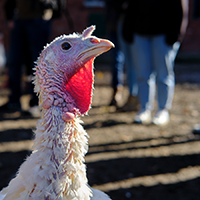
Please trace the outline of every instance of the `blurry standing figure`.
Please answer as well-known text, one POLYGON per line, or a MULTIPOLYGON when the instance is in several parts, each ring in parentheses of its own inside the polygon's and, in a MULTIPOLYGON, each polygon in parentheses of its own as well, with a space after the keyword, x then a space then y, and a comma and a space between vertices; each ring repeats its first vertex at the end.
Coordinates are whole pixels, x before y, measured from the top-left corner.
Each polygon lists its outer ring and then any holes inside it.
MULTIPOLYGON (((8 27, 10 28, 11 32, 10 45, 9 49, 7 62, 9 69, 9 85, 11 92, 8 103, 0 107, 0 111, 5 112, 21 111, 20 96, 21 98, 21 84, 22 70, 22 66, 27 60, 27 56, 29 56, 31 65, 29 71, 34 67, 34 61, 36 61, 41 51, 48 41, 49 35, 50 37, 51 25, 50 20, 52 16, 52 9, 51 4, 46 3, 46 1, 34 0, 7 0, 5 4, 5 12, 8 23, 8 27)), ((38 106, 38 100, 35 94, 32 92, 32 98, 30 102, 30 107, 38 106)), ((55 0, 51 2, 56 2, 55 0)))
POLYGON ((0 31, 0 73, 5 66, 6 64, 6 58, 4 45, 3 41, 3 37, 4 37, 2 33, 0 31))
MULTIPOLYGON (((192 13, 193 11, 192 15, 195 20, 199 20, 200 18, 200 1, 198 0, 194 0, 193 2, 193 6, 192 13)), ((194 126, 193 133, 196 134, 200 134, 200 122, 199 124, 195 124, 194 126)))
POLYGON ((118 102, 122 97, 122 93, 124 78, 124 69, 125 57, 120 47, 119 38, 120 37, 118 31, 118 24, 120 17, 123 12, 122 5, 124 1, 125 0, 106 0, 106 10, 107 28, 110 39, 115 45, 115 48, 110 51, 111 55, 112 75, 112 83, 113 93, 110 105, 118 106, 118 102))
POLYGON ((170 119, 169 114, 169 110, 171 109, 173 100, 175 83, 174 70, 174 61, 175 59, 186 29, 188 21, 188 0, 129 0, 129 5, 125 17, 123 27, 123 36, 126 41, 131 44, 131 55, 133 56, 134 64, 136 71, 138 87, 138 95, 141 108, 134 118, 134 122, 137 123, 147 124, 151 123, 158 125, 164 125, 168 123, 170 119), (156 89, 156 83, 157 85, 157 95, 158 109, 154 117, 152 119, 151 114, 153 108, 156 89))
POLYGON ((110 38, 115 45, 115 48, 111 50, 111 54, 112 76, 112 83, 113 93, 112 98, 110 104, 115 106, 121 111, 128 111, 135 110, 138 104, 137 99, 137 87, 134 69, 131 65, 133 64, 131 56, 129 55, 129 51, 130 45, 126 43, 122 37, 122 20, 126 11, 127 6, 127 0, 106 0, 107 27, 109 34, 110 38), (126 71, 126 74, 129 91, 129 95, 128 100, 123 107, 119 108, 119 102, 122 98, 122 93, 124 82, 124 71, 126 71), (125 64, 126 70, 124 67, 125 64))
POLYGON ((193 11, 192 15, 193 13, 193 18, 195 19, 199 19, 200 17, 200 1, 198 0, 194 0, 193 3, 193 9, 192 13, 193 11))

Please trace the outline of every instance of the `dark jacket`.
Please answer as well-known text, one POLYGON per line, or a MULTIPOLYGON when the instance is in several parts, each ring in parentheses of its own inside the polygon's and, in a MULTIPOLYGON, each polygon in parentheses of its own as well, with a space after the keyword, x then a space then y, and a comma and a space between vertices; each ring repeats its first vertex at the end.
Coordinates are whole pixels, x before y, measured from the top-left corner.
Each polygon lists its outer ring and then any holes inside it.
POLYGON ((20 19, 35 19, 42 18, 43 14, 43 10, 42 5, 40 0, 7 0, 5 4, 5 13, 7 20, 20 19))
POLYGON ((52 10, 53 14, 52 19, 60 18, 63 10, 65 9, 66 0, 42 0, 44 1, 38 0, 7 0, 4 7, 7 20, 19 19, 28 20, 36 19, 40 19, 44 17, 45 10, 50 9, 52 10))
POLYGON ((166 40, 168 44, 172 44, 177 41, 180 33, 180 29, 182 21, 183 15, 181 0, 130 0, 128 8, 125 16, 122 33, 124 38, 127 42, 134 42, 134 34, 137 34, 147 36, 154 36, 163 34, 166 35, 166 40))
POLYGON ((193 15, 194 19, 199 19, 200 17, 200 1, 198 0, 194 0, 193 3, 193 15))

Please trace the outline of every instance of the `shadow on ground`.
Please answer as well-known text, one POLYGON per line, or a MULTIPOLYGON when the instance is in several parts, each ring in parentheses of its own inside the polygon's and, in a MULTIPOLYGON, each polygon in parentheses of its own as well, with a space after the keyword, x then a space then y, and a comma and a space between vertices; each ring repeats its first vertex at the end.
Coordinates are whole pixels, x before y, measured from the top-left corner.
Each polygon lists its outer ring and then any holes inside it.
MULTIPOLYGON (((89 183, 92 187, 105 191, 114 200, 122 200, 126 199, 141 200, 199 200, 200 194, 200 135, 192 135, 192 130, 195 124, 200 122, 200 89, 199 80, 200 68, 196 64, 193 66, 179 64, 175 66, 176 78, 176 86, 173 107, 170 113, 171 121, 169 125, 165 127, 147 126, 133 124, 133 118, 136 112, 130 112, 122 113, 111 111, 107 107, 102 109, 102 107, 108 105, 112 94, 110 84, 111 76, 109 71, 103 70, 98 65, 96 73, 101 72, 101 78, 96 77, 97 80, 94 92, 93 108, 87 117, 83 118, 84 123, 84 127, 90 136, 89 141, 90 148, 86 156, 87 172, 89 183)), ((20 165, 30 153, 31 146, 34 135, 32 130, 35 128, 37 119, 31 118, 27 116, 15 116, 9 115, 0 117, 0 190, 7 185, 10 179, 14 177, 20 165)), ((7 94, 4 90, 3 94, 7 94)), ((124 98, 127 94, 126 91, 124 98)))

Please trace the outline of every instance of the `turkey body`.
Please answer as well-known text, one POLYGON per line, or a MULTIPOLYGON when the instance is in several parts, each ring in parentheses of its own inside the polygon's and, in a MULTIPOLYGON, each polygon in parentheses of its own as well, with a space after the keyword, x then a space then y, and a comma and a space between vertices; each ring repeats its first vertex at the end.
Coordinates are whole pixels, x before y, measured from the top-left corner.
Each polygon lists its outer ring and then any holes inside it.
POLYGON ((75 34, 67 36, 62 36, 56 39, 51 43, 47 45, 41 54, 37 62, 34 81, 35 87, 35 91, 39 96, 39 103, 41 110, 41 118, 38 122, 35 132, 35 138, 32 153, 20 167, 15 178, 10 181, 9 185, 0 192, 0 200, 101 200, 109 200, 110 198, 105 194, 88 186, 88 182, 86 174, 86 169, 84 157, 88 150, 88 136, 86 132, 82 127, 80 117, 86 114, 90 107, 92 95, 93 83, 93 61, 96 56, 110 49, 113 45, 111 42, 97 38, 91 35, 95 27, 91 26, 80 35, 75 34))

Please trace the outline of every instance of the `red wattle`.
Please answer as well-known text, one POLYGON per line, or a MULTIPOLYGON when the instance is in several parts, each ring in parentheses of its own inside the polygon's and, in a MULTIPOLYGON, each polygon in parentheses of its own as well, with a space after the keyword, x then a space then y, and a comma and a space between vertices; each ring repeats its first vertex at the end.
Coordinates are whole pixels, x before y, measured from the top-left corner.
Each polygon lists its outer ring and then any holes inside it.
POLYGON ((94 58, 92 58, 81 68, 80 69, 77 73, 72 76, 66 85, 66 90, 71 96, 74 99, 76 108, 78 108, 81 114, 86 114, 90 107, 92 100, 92 92, 94 80, 93 65, 94 58))

